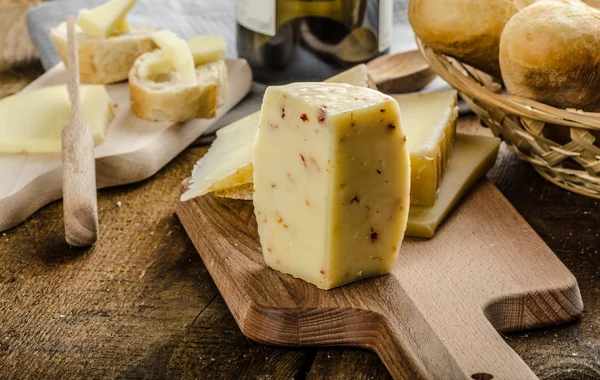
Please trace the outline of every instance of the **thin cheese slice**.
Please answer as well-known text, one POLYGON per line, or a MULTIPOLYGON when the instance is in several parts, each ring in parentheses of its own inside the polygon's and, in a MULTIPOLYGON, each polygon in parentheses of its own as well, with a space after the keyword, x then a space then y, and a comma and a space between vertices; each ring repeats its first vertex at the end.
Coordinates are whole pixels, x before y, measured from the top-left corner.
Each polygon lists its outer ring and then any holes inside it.
POLYGON ((79 13, 77 22, 81 29, 91 36, 99 38, 105 38, 114 33, 114 31, 123 28, 123 21, 128 13, 136 3, 136 0, 112 0, 108 2, 90 10, 83 9, 79 13))
POLYGON ((219 59, 226 52, 227 48, 225 41, 221 36, 197 36, 187 41, 193 56, 194 60, 196 66, 219 59))
MULTIPOLYGON (((70 109, 70 103, 66 86, 60 85, 29 91, 24 91, 0 100, 0 152, 7 153, 19 153, 23 152, 38 153, 60 152, 62 148, 61 135, 63 127, 69 123, 71 118, 70 109)), ((81 89, 81 99, 82 117, 91 127, 96 145, 104 140, 105 133, 114 114, 110 98, 103 85, 83 85, 81 89)))
POLYGON ((400 120, 400 109, 394 99, 375 90, 343 84, 325 83, 294 83, 289 85, 268 88, 263 99, 259 128, 254 148, 254 205, 261 245, 265 261, 270 267, 302 279, 324 289, 329 289, 355 281, 387 273, 392 269, 402 241, 408 214, 410 191, 410 161, 400 120))
POLYGON ((131 26, 127 20, 126 18, 123 18, 117 25, 113 31, 112 29, 111 36, 112 36, 124 34, 129 33, 131 30, 131 26))
MULTIPOLYGON (((189 47, 194 60, 195 67, 197 66, 217 60, 226 52, 226 44, 222 37, 218 36, 198 36, 187 41, 189 47)), ((153 55, 145 59, 139 69, 139 75, 145 78, 154 78, 174 70, 173 64, 167 59, 165 53, 153 55)))
POLYGON ((253 167, 252 162, 254 141, 258 127, 260 113, 253 113, 217 131, 217 137, 209 150, 202 159, 198 161, 193 170, 190 189, 182 195, 181 200, 185 201, 203 194, 217 190, 229 188, 253 182, 253 167))
POLYGON ((440 92, 394 96, 401 108, 401 117, 407 133, 408 147, 411 157, 411 205, 429 207, 435 204, 437 194, 452 146, 452 142, 454 138, 458 113, 457 102, 457 92, 453 90, 440 92))
MULTIPOLYGON (((252 149, 258 127, 260 112, 256 112, 221 129, 217 133, 217 137, 208 151, 196 164, 192 173, 192 183, 189 189, 181 197, 182 202, 214 191, 219 191, 217 195, 224 196, 228 194, 235 194, 236 199, 252 199, 252 192, 248 191, 251 187, 244 187, 239 186, 252 182, 252 149), (240 187, 230 191, 227 188, 240 187)), ((368 74, 366 65, 362 64, 352 68, 325 81, 335 83, 343 83, 376 89, 368 74)))
POLYGON ((433 207, 410 207, 408 223, 406 232, 406 236, 422 237, 429 238, 433 237, 437 228, 467 191, 478 180, 494 166, 499 148, 500 140, 494 137, 477 136, 457 134, 452 152, 448 162, 448 166, 440 187, 438 197, 433 207))
POLYGON ((180 38, 174 33, 168 30, 163 30, 153 34, 152 37, 155 42, 163 52, 167 59, 181 76, 184 81, 190 83, 195 83, 196 79, 194 59, 190 49, 186 41, 180 38))

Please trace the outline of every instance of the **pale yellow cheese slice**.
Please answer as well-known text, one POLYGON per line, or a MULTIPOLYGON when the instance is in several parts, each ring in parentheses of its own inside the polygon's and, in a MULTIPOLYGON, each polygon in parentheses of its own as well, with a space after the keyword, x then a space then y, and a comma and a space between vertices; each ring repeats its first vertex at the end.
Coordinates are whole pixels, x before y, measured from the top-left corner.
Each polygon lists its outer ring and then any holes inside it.
POLYGON ((437 228, 454 207, 467 190, 489 170, 493 167, 497 156, 500 140, 494 137, 477 136, 457 134, 445 174, 441 184, 436 202, 433 207, 410 207, 406 236, 422 237, 429 238, 433 237, 437 228))
MULTIPOLYGON (((226 44, 222 37, 218 36, 198 36, 187 41, 189 47, 196 66, 217 60, 226 52, 226 44)), ((148 57, 142 62, 138 71, 139 75, 149 79, 158 77, 162 74, 170 72, 174 70, 173 64, 167 59, 165 54, 161 52, 161 54, 156 54, 148 57)))
MULTIPOLYGON (((66 87, 63 85, 22 92, 0 100, 0 153, 19 153, 23 152, 38 153, 60 152, 62 148, 61 135, 63 127, 69 123, 71 118, 70 109, 70 103, 66 87)), ((103 85, 82 85, 81 90, 81 103, 82 117, 91 127, 95 143, 98 144, 104 140, 105 133, 114 114, 110 98, 103 85)))
POLYGON ((110 34, 111 36, 125 34, 130 32, 131 30, 131 26, 127 20, 126 18, 123 18, 117 25, 114 30, 112 30, 110 34))
MULTIPOLYGON (((256 112, 225 127, 217 132, 217 137, 208 151, 197 163, 192 173, 192 185, 181 197, 182 201, 203 195, 209 192, 218 191, 217 195, 224 196, 234 194, 236 199, 252 199, 252 192, 248 191, 251 187, 241 185, 252 183, 252 149, 258 127, 260 112, 256 112), (230 191, 226 189, 237 186, 241 186, 230 191)), ((352 68, 325 81, 327 82, 338 83, 344 83, 376 89, 375 85, 368 74, 366 65, 362 64, 352 68)))
POLYGON ((430 207, 434 205, 442 178, 452 146, 452 142, 454 138, 458 113, 457 102, 457 93, 454 89, 449 91, 419 94, 410 94, 394 96, 400 106, 402 119, 407 135, 408 148, 411 156, 411 205, 430 207))
POLYGON ((153 33, 152 38, 162 51, 167 59, 181 76, 184 82, 195 83, 196 79, 194 59, 189 46, 186 41, 178 37, 174 32, 167 30, 163 30, 158 32, 153 33))
POLYGON ((329 289, 355 281, 387 273, 392 269, 402 241, 407 220, 410 194, 410 162, 397 102, 391 97, 367 88, 335 83, 294 83, 284 86, 268 88, 263 99, 259 128, 254 148, 254 206, 262 250, 266 264, 272 268, 305 280, 322 289, 329 289))
POLYGON ((105 38, 112 34, 117 30, 124 27, 123 21, 127 14, 136 3, 136 0, 112 0, 108 2, 90 10, 83 9, 79 13, 77 22, 80 28, 89 35, 98 38, 105 38))
POLYGON ((193 170, 190 188, 182 196, 180 200, 184 201, 216 190, 229 188, 253 182, 253 167, 252 162, 254 141, 258 127, 260 113, 253 113, 217 131, 217 136, 208 152, 196 164, 193 170))
POLYGON ((226 52, 227 48, 225 41, 221 36, 197 36, 187 41, 193 56, 194 60, 196 66, 219 59, 226 52))

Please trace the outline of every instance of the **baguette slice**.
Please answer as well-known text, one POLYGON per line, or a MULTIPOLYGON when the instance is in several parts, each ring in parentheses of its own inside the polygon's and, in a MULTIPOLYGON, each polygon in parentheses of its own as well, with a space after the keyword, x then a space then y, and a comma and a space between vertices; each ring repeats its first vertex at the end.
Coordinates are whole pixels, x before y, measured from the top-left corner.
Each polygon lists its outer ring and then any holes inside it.
POLYGON ((141 55, 135 62, 129 73, 129 81, 131 108, 135 115, 146 120, 159 121, 174 121, 179 122, 194 118, 214 118, 217 112, 217 108, 224 103, 228 92, 227 67, 223 60, 214 61, 195 67, 196 83, 185 82, 179 73, 166 66, 150 69, 146 67, 153 62, 163 62, 161 49, 141 55))
MULTIPOLYGON (((104 38, 95 38, 83 32, 80 28, 76 26, 76 34, 78 42, 78 51, 80 67, 80 78, 83 83, 102 84, 114 83, 127 79, 129 71, 137 57, 141 54, 156 49, 156 45, 150 36, 156 29, 152 27, 142 26, 130 26, 129 32, 104 38)), ((61 23, 55 28, 50 33, 60 57, 67 66, 68 64, 66 23, 61 23)))

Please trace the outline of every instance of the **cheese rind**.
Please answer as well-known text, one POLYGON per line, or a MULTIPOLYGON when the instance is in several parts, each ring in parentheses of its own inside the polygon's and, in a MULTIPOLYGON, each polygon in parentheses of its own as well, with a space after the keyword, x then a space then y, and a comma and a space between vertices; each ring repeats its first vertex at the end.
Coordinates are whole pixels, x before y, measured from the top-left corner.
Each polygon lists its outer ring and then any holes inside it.
MULTIPOLYGON (((252 200, 253 188, 241 185, 253 182, 252 149, 256 135, 260 115, 259 111, 235 122, 219 130, 216 138, 208 152, 197 162, 192 173, 192 185, 181 197, 182 202, 214 191, 220 196, 226 197, 232 193, 236 199, 252 200), (227 190, 231 187, 236 189, 227 190)), ((342 83, 376 89, 375 85, 369 77, 366 65, 362 64, 354 67, 326 80, 325 82, 342 83)))
POLYGON ((437 196, 437 192, 443 177, 452 146, 452 142, 454 138, 458 113, 457 102, 457 92, 453 90, 439 92, 393 96, 398 101, 401 111, 401 117, 407 134, 409 151, 411 158, 411 205, 429 207, 434 206, 437 196))
POLYGON ((361 64, 351 68, 332 77, 324 81, 330 83, 345 83, 357 86, 369 88, 377 90, 377 86, 369 74, 367 66, 365 64, 361 64))
POLYGON ((168 30, 163 30, 153 34, 152 38, 162 51, 167 59, 186 82, 191 83, 196 83, 196 77, 194 59, 190 49, 186 41, 180 38, 174 33, 168 30))
POLYGON ((448 162, 447 170, 441 184, 436 202, 433 207, 425 207, 411 206, 409 214, 406 236, 422 237, 429 238, 433 237, 438 227, 466 192, 490 169, 494 166, 500 143, 499 138, 491 137, 457 134, 452 152, 448 162))
POLYGON ((135 4, 137 0, 112 0, 91 10, 82 9, 79 14, 77 23, 81 29, 91 36, 99 38, 105 38, 114 33, 119 27, 123 28, 123 21, 128 13, 135 4))
POLYGON ((323 289, 329 289, 351 282, 389 272, 394 264, 405 230, 408 213, 410 185, 410 163, 398 105, 391 97, 369 89, 341 84, 311 83, 296 83, 284 86, 267 88, 261 111, 260 125, 254 148, 254 207, 265 261, 270 267, 303 279, 323 289))
MULTIPOLYGON (((61 135, 63 127, 71 121, 70 104, 66 86, 60 85, 22 92, 5 98, 0 101, 0 153, 47 153, 58 152, 62 151, 61 135)), ((110 98, 103 85, 82 85, 81 90, 81 105, 82 119, 90 125, 96 145, 104 140, 105 133, 114 114, 110 98)))

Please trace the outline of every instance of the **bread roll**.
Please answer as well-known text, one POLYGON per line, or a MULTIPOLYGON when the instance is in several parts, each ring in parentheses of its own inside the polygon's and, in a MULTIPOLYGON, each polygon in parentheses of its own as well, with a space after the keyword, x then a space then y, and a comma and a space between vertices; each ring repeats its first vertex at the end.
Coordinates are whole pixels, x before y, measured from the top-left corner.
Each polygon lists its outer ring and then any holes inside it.
POLYGON ((544 0, 523 9, 507 23, 500 42, 500 64, 505 85, 510 93, 562 108, 570 107, 586 110, 597 110, 600 102, 600 12, 579 1, 565 0, 544 0))
MULTIPOLYGON (((127 79, 129 71, 137 57, 141 54, 155 49, 156 45, 150 37, 155 28, 142 26, 131 26, 129 32, 104 38, 97 38, 89 36, 78 27, 76 27, 76 35, 78 43, 78 52, 80 68, 80 78, 82 83, 105 84, 118 82, 127 79)), ((64 63, 68 66, 67 32, 66 23, 61 23, 55 28, 50 33, 59 55, 64 63)))
POLYGON ((500 79, 500 69, 498 61, 500 36, 505 25, 512 16, 520 9, 534 2, 536 0, 411 0, 408 13, 410 22, 417 37, 436 51, 456 58, 495 77, 500 79))
POLYGON ((141 55, 135 62, 129 73, 129 81, 131 108, 134 114, 144 119, 155 121, 175 121, 179 122, 194 118, 214 118, 217 112, 217 108, 225 102, 228 90, 227 67, 223 60, 214 61, 196 67, 196 83, 191 83, 184 81, 181 75, 168 66, 161 50, 155 51, 141 55), (157 67, 149 70, 146 65, 156 63, 157 67))

